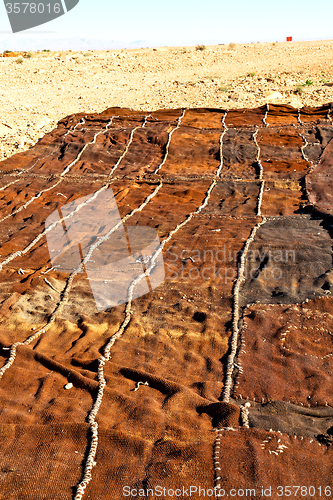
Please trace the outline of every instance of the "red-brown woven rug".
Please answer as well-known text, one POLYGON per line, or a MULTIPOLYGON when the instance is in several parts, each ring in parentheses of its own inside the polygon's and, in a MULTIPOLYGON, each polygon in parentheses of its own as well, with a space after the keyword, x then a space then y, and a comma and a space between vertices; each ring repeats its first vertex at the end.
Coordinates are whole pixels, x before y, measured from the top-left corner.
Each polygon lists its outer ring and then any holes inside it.
POLYGON ((333 313, 332 286, 333 144, 332 103, 316 109, 271 105, 253 109, 183 109, 140 112, 115 107, 94 115, 76 114, 65 119, 31 149, 0 163, 0 500, 119 500, 125 498, 251 498, 331 498, 333 491, 333 313))

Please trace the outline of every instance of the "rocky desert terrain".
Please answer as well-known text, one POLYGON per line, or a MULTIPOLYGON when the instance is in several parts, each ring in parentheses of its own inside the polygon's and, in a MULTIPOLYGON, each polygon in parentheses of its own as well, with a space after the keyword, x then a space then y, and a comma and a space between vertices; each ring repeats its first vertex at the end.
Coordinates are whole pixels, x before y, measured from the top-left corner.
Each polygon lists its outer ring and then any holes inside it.
POLYGON ((47 51, 5 54, 13 57, 0 57, 0 159, 5 159, 16 153, 30 148, 43 135, 53 129, 61 118, 79 112, 94 113, 114 106, 127 107, 136 110, 152 110, 181 107, 236 108, 253 108, 269 102, 280 104, 289 104, 297 108, 304 106, 316 106, 333 101, 333 49, 333 40, 320 41, 235 44, 213 46, 181 47, 81 52, 51 52, 47 51))

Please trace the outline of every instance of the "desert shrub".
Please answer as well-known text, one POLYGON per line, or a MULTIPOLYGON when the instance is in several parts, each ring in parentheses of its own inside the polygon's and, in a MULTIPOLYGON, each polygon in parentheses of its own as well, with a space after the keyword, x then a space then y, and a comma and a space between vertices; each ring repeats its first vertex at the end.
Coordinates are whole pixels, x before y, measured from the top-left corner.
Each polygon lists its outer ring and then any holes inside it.
POLYGON ((236 44, 232 42, 230 44, 229 42, 228 49, 230 50, 234 50, 236 48, 236 44))
POLYGON ((206 46, 204 45, 198 45, 194 48, 198 51, 202 51, 206 49, 206 46))
POLYGON ((251 77, 253 77, 257 74, 254 72, 248 72, 246 76, 251 77))
POLYGON ((17 59, 16 58, 16 63, 21 64, 23 63, 23 58, 21 57, 17 59))
POLYGON ((305 82, 301 82, 301 83, 296 85, 296 92, 300 94, 300 93, 304 92, 304 87, 307 86, 313 85, 313 82, 311 80, 307 79, 305 82))

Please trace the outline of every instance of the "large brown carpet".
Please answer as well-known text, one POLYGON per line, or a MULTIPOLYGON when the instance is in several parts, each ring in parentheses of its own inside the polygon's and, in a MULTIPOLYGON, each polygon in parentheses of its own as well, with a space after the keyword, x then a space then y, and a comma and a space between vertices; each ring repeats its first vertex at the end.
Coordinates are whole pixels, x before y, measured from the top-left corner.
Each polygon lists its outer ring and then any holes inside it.
POLYGON ((44 500, 149 498, 213 498, 217 496, 271 498, 324 498, 331 497, 333 462, 333 298, 332 230, 333 226, 333 129, 330 104, 319 108, 296 108, 272 105, 251 109, 225 111, 220 109, 161 110, 145 114, 115 107, 97 115, 75 115, 64 119, 32 149, 0 163, 0 281, 0 500, 44 500))

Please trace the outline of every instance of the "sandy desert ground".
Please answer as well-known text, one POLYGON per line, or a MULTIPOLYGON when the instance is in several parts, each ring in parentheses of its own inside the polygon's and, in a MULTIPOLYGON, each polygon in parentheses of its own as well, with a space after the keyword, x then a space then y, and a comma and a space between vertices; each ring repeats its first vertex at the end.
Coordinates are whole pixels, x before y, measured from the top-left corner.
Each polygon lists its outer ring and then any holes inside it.
POLYGON ((27 53, 13 57, 0 57, 0 160, 7 158, 18 152, 28 149, 41 137, 55 127, 59 119, 76 112, 100 112, 109 107, 117 106, 128 107, 138 110, 154 110, 162 108, 192 107, 229 108, 255 107, 269 102, 289 104, 298 108, 302 106, 318 106, 333 100, 333 86, 328 85, 333 81, 333 40, 319 41, 236 44, 208 46, 203 50, 193 47, 168 47, 132 50, 77 52, 49 52, 27 53))

